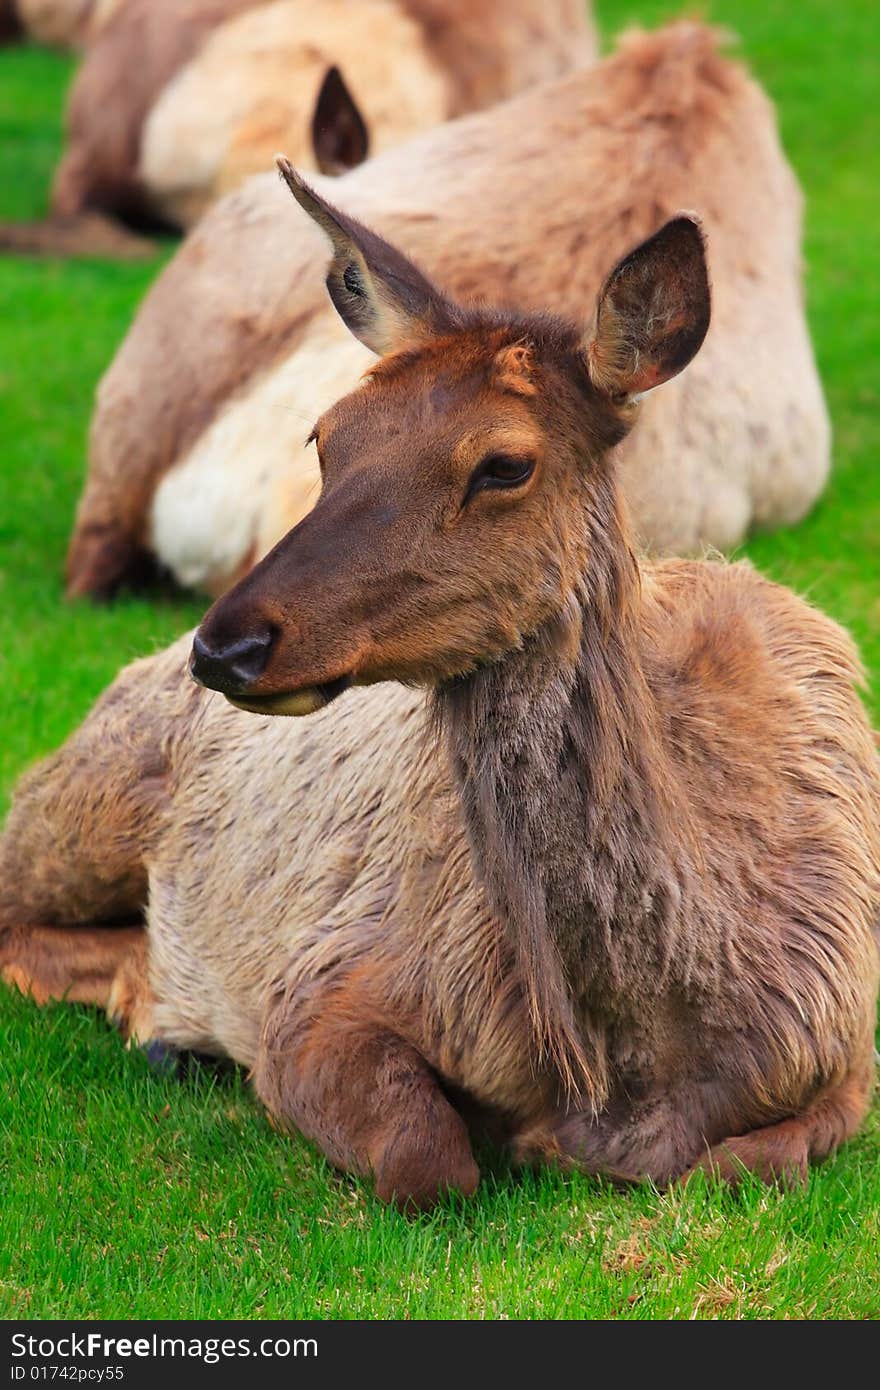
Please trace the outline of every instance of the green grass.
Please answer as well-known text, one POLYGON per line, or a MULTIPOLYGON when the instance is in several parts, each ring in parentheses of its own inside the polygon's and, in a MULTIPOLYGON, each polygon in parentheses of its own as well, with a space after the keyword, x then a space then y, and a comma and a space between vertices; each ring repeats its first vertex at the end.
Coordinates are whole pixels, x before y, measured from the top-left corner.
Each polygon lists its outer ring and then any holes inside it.
MULTIPOLYGON (((12 780, 24 765, 63 739, 125 660, 162 646, 199 617, 204 605, 188 600, 153 602, 128 601, 104 610, 63 603, 61 577, 66 544, 82 479, 86 436, 95 386, 128 326, 133 309, 158 270, 158 264, 73 263, 59 264, 0 257, 0 647, 4 697, 0 720, 0 800, 4 805, 12 780)), ((34 49, 0 51, 0 216, 8 219, 40 216, 45 207, 46 193, 60 144, 60 119, 70 60, 34 49)))
MULTIPOLYGON (((41 1011, 5 991, 0 998, 0 1315, 42 1317, 176 1316, 761 1318, 877 1316, 880 1311, 880 1118, 877 1107, 858 1139, 811 1177, 805 1192, 688 1190, 616 1192, 583 1178, 511 1174, 495 1159, 477 1199, 412 1223, 379 1206, 365 1186, 333 1175, 309 1146, 275 1135, 241 1081, 198 1072, 182 1084, 157 1076, 92 1013, 62 1006, 41 1011)), ((756 538, 746 549, 760 566, 796 586, 853 628, 874 673, 880 672, 880 454, 877 190, 880 185, 880 73, 874 0, 718 0, 708 14, 741 34, 745 54, 778 102, 786 145, 808 194, 806 265, 811 324, 835 425, 835 474, 824 500, 798 530, 756 538)), ((92 392, 157 266, 56 265, 0 260, 0 780, 1 796, 27 762, 58 744, 125 660, 163 644, 198 617, 201 605, 189 600, 126 601, 107 611, 63 604, 59 576, 79 485, 92 392)), ((0 53, 0 217, 39 216, 56 151, 67 60, 30 49, 0 53)), ((635 18, 651 24, 678 11, 664 0, 599 0, 606 35, 635 18)))

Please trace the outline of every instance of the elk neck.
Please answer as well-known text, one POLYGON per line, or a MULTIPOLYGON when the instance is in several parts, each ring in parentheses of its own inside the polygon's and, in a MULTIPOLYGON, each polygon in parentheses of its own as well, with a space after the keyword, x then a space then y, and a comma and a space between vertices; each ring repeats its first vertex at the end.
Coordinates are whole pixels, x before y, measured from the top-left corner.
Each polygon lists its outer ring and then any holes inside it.
POLYGON ((654 688, 641 618, 641 577, 616 492, 609 486, 607 503, 588 527, 584 570, 562 608, 514 651, 437 691, 437 712, 461 801, 475 868, 493 912, 511 935, 533 1025, 538 1066, 555 1070, 569 1103, 587 1103, 597 1110, 609 1092, 606 1031, 661 984, 671 966, 685 877, 687 818, 676 804, 662 737, 662 714, 654 688))

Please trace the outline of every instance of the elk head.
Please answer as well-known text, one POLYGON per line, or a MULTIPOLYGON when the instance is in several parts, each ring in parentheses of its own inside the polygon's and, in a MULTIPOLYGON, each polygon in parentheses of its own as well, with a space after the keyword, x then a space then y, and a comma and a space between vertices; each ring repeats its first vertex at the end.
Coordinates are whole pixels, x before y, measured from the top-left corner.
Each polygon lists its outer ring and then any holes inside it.
POLYGON ((559 320, 464 308, 448 300, 403 254, 319 197, 282 159, 280 168, 296 199, 327 235, 334 250, 326 285, 343 322, 381 358, 358 387, 318 419, 313 431, 324 484, 316 508, 208 612, 194 640, 192 675, 247 711, 304 715, 327 704, 350 685, 390 680, 436 687, 501 657, 562 608, 590 568, 595 543, 617 502, 611 451, 633 422, 636 397, 680 372, 697 352, 709 324, 709 290, 702 234, 692 218, 677 216, 616 266, 600 292, 594 322, 586 332, 559 320))

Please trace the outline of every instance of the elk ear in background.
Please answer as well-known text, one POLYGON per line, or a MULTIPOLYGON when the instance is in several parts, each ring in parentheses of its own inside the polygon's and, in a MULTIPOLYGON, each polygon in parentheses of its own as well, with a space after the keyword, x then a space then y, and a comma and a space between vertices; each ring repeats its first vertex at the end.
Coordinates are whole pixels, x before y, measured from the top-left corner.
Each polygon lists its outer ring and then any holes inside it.
POLYGON ((363 117, 338 67, 334 65, 328 69, 319 91, 312 120, 312 141, 316 164, 319 170, 326 175, 339 175, 363 162, 369 155, 369 133, 363 117))

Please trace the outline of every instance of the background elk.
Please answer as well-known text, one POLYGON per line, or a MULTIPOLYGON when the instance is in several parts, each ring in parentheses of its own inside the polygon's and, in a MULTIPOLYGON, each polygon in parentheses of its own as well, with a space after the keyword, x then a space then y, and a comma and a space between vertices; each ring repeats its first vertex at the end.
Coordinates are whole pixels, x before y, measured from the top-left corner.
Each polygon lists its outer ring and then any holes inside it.
POLYGON ((88 249, 95 235, 93 220, 70 223, 90 212, 188 227, 215 198, 255 171, 267 169, 277 148, 292 148, 305 164, 336 174, 418 130, 506 97, 591 59, 596 49, 583 0, 485 0, 477 7, 460 0, 193 0, 118 0, 116 9, 93 36, 69 96, 67 148, 56 175, 52 195, 53 223, 3 228, 0 243, 16 249, 88 249))
POLYGON ((451 301, 393 247, 309 190, 286 164, 284 177, 334 248, 326 285, 344 324, 382 360, 314 425, 325 485, 317 508, 209 613, 193 640, 190 684, 187 640, 123 673, 68 744, 24 781, 0 847, 2 973, 26 991, 98 1002, 140 1037, 228 1053, 254 1070, 256 1089, 279 1122, 308 1134, 336 1166, 374 1176, 381 1197, 426 1207, 447 1187, 472 1192, 479 1177, 464 1116, 487 1122, 525 1160, 555 1160, 626 1179, 666 1182, 702 1164, 727 1176, 798 1177, 855 1130, 867 1106, 873 1073, 880 900, 880 767, 858 695, 859 663, 847 634, 804 602, 743 565, 636 559, 616 475, 615 446, 635 421, 637 398, 685 369, 709 327, 709 290, 700 231, 678 216, 616 266, 601 291, 592 325, 466 308, 451 301), (147 900, 147 934, 135 922, 147 900))
MULTIPOLYGON (((721 56, 711 30, 679 23, 654 33, 629 35, 613 57, 493 110, 439 128, 335 181, 331 194, 341 207, 395 238, 456 296, 587 316, 608 266, 682 206, 700 212, 708 231, 716 310, 706 346, 691 372, 647 402, 638 426, 624 446, 623 479, 640 538, 659 551, 694 551, 708 542, 724 549, 739 542, 750 526, 790 523, 803 516, 822 488, 829 467, 829 425, 804 317, 801 282, 801 199, 765 96, 738 65, 721 56)), ((307 421, 353 385, 372 357, 368 349, 347 337, 318 292, 325 249, 311 228, 291 225, 275 179, 256 179, 212 210, 153 287, 100 387, 91 430, 88 477, 69 553, 69 593, 107 595, 155 556, 181 583, 218 593, 270 548, 313 504, 320 486, 315 448, 304 445, 307 421)))

